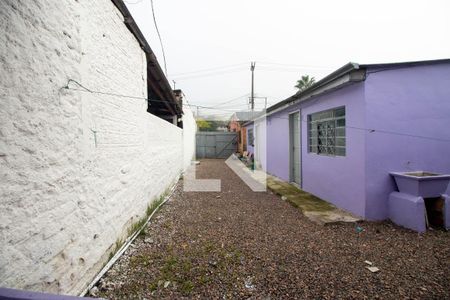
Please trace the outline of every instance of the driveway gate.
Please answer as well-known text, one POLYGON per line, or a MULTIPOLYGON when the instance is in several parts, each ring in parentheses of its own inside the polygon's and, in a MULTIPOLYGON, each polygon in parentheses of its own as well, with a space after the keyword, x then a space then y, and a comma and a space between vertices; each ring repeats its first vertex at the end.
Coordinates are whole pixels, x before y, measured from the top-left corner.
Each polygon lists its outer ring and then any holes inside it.
POLYGON ((232 153, 236 152, 237 136, 236 132, 196 132, 196 155, 197 159, 204 158, 228 158, 232 153))

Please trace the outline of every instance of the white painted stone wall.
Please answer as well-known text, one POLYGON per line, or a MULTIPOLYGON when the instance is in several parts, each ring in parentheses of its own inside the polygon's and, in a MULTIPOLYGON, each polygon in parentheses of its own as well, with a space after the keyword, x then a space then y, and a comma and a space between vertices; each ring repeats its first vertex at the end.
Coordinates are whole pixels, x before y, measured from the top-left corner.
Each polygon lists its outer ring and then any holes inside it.
MULTIPOLYGON (((146 112, 145 100, 99 95, 81 91, 61 89, 71 77, 92 90, 146 97, 146 71, 145 56, 138 43, 123 23, 123 17, 110 0, 59 0, 42 0, 30 1, 2 0, 0 6, 0 135, 0 286, 59 293, 78 294, 102 267, 117 240, 126 236, 128 227, 145 214, 145 207, 174 182, 183 168, 183 133, 181 129, 146 112)), ((71 82, 70 87, 81 89, 71 82)))
POLYGON ((191 161, 195 159, 196 147, 196 139, 197 125, 193 113, 190 108, 186 106, 183 109, 183 169, 185 170, 191 165, 191 161))

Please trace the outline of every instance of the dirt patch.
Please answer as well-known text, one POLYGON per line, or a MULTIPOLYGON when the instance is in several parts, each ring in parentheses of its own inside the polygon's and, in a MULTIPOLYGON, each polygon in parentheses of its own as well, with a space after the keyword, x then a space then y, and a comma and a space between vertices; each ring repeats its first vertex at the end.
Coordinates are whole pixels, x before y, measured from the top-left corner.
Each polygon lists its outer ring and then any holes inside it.
POLYGON ((388 222, 375 223, 369 222, 323 226, 313 223, 297 209, 271 192, 254 193, 220 160, 203 160, 198 169, 196 177, 222 179, 222 192, 184 193, 180 184, 173 197, 161 210, 149 225, 144 235, 140 236, 125 254, 101 280, 98 287, 101 297, 113 299, 181 299, 185 298, 238 299, 306 299, 374 299, 445 299, 450 297, 450 235, 446 232, 436 230, 421 234, 398 227, 388 222), (365 259, 381 270, 373 274, 366 268, 365 259))

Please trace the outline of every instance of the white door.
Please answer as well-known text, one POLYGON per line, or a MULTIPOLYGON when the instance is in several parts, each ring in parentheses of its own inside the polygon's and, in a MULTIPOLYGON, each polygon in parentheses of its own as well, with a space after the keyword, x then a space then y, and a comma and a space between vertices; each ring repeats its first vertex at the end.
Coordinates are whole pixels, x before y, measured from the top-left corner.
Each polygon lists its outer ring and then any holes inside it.
POLYGON ((295 183, 301 186, 301 130, 300 113, 296 112, 289 115, 289 121, 290 143, 289 147, 290 149, 290 181, 295 183))

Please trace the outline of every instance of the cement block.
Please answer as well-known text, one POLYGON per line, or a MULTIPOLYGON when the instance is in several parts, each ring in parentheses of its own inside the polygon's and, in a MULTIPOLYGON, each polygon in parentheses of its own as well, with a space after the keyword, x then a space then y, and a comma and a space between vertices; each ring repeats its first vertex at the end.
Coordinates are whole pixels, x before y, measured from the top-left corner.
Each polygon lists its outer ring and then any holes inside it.
POLYGON ((392 192, 389 197, 388 204, 389 214, 389 218, 395 223, 401 226, 420 232, 426 232, 426 225, 425 216, 426 212, 425 205, 423 198, 402 193, 398 192, 392 192))

